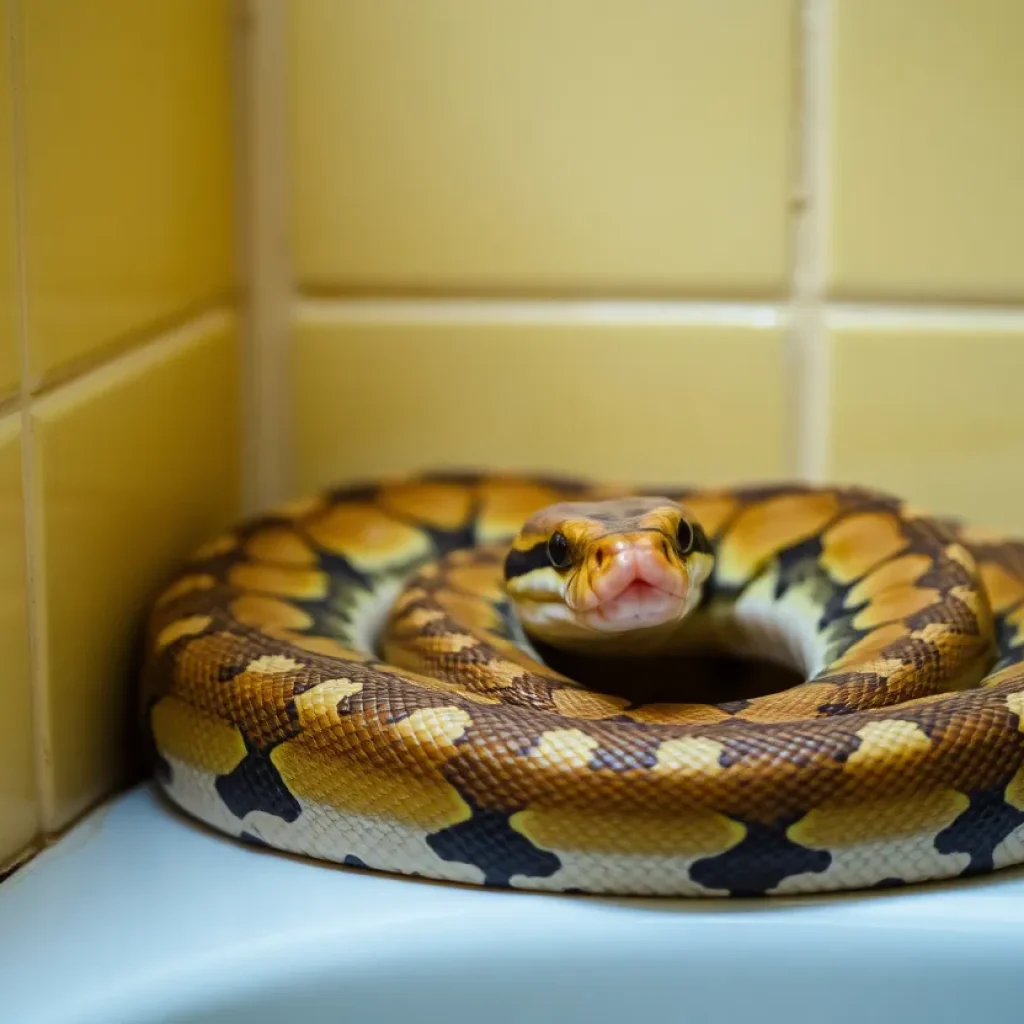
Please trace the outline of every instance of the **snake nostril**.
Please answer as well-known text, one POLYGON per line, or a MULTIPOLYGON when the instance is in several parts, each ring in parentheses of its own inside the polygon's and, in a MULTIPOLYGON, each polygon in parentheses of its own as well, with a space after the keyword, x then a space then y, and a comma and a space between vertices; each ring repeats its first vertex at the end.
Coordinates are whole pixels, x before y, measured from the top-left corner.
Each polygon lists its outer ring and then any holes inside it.
POLYGON ((605 555, 603 548, 598 547, 595 553, 595 562, 597 567, 600 568, 603 564, 605 555))
POLYGON ((667 541, 663 538, 660 542, 660 550, 662 555, 667 559, 669 556, 669 551, 667 541))

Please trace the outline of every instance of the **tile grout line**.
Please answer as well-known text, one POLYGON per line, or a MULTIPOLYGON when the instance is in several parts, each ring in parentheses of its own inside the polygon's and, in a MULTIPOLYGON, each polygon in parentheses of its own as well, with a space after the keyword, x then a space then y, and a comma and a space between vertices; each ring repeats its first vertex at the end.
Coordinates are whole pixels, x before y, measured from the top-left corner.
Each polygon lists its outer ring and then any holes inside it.
POLYGON ((239 98, 236 110, 242 157, 241 181, 243 196, 240 212, 241 264, 245 287, 242 338, 244 509, 251 512, 288 497, 288 408, 290 397, 290 344, 293 301, 290 257, 287 178, 287 11, 277 0, 241 0, 239 98))
POLYGON ((795 241, 794 306, 796 380, 795 399, 796 416, 795 466, 798 477, 809 482, 824 483, 828 472, 828 435, 830 395, 830 355, 824 329, 824 251, 825 233, 824 212, 827 184, 827 134, 829 23, 828 0, 803 0, 800 7, 801 70, 800 85, 800 174, 802 201, 797 220, 795 241))
POLYGON ((649 300, 590 298, 583 299, 433 298, 347 299, 300 296, 296 296, 292 304, 295 317, 308 322, 327 322, 338 319, 365 322, 392 320, 464 321, 503 319, 522 322, 638 322, 694 324, 715 323, 769 327, 783 323, 788 315, 788 305, 783 298, 777 301, 709 300, 649 300))
POLYGON ((178 310, 174 314, 121 337, 112 344, 103 345, 91 352, 28 383, 28 393, 33 401, 73 385, 78 380, 89 377, 105 367, 121 363, 132 358, 133 353, 145 350, 162 339, 179 333, 237 306, 237 300, 231 292, 224 292, 194 305, 178 310))
POLYGON ((913 327, 934 330, 962 330, 966 328, 1024 330, 1024 307, 983 305, 937 304, 913 304, 877 303, 843 301, 822 304, 823 319, 828 326, 843 327, 913 327))
POLYGON ((788 299, 786 304, 787 320, 783 344, 784 367, 783 400, 785 404, 783 430, 782 477, 798 478, 803 424, 803 389, 802 313, 798 285, 804 253, 803 238, 804 216, 808 200, 804 154, 805 77, 805 48, 804 3, 794 4, 790 30, 794 69, 790 83, 790 103, 793 114, 789 135, 789 150, 788 189, 786 206, 787 278, 788 299))
POLYGON ((239 412, 240 462, 240 495, 243 514, 256 504, 259 456, 250 422, 254 415, 254 403, 250 401, 250 351, 254 328, 252 321, 252 285, 249 253, 252 247, 250 209, 252 184, 249 167, 251 127, 248 114, 251 101, 249 77, 251 36, 253 19, 248 0, 232 0, 230 8, 230 43, 232 107, 231 111, 234 236, 234 265, 239 292, 239 317, 237 341, 240 406, 239 412))
POLYGON ((37 391, 29 393, 26 399, 26 406, 34 410, 50 407, 53 402, 93 386, 97 380, 112 374, 120 374, 135 367, 143 366, 184 345, 228 328, 237 315, 235 304, 225 301, 213 307, 197 311, 187 320, 156 332, 145 340, 100 362, 92 363, 75 375, 60 379, 37 391))
POLYGON ((11 54, 12 94, 12 142, 16 252, 18 342, 19 346, 23 507, 26 557, 26 588, 33 717, 34 768, 39 820, 40 839, 43 843, 54 822, 56 797, 52 784, 52 752, 48 727, 50 721, 46 607, 43 574, 45 555, 40 521, 41 499, 33 419, 30 381, 28 296, 24 191, 24 141, 20 4, 10 4, 11 30, 8 42, 11 54))
MULTIPOLYGON (((290 301, 295 317, 308 322, 348 321, 352 322, 442 320, 464 321, 506 319, 527 322, 659 322, 689 324, 720 323, 738 326, 774 326, 786 322, 798 306, 797 298, 772 300, 725 300, 703 298, 660 300, 621 298, 579 298, 535 299, 499 297, 374 298, 313 296, 298 294, 290 301)), ((974 304, 862 301, 830 301, 816 296, 812 305, 826 325, 859 326, 924 326, 929 328, 998 327, 1024 329, 1024 305, 984 305, 974 304)))

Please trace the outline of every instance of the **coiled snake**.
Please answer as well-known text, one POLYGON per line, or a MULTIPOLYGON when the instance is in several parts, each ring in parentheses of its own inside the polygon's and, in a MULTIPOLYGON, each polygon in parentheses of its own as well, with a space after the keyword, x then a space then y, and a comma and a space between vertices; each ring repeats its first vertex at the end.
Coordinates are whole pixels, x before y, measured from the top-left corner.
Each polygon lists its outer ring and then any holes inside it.
POLYGON ((697 896, 789 894, 887 886, 993 871, 1024 859, 1024 546, 917 512, 894 497, 862 489, 781 485, 708 490, 614 488, 540 477, 428 474, 350 486, 252 518, 198 550, 155 601, 149 617, 142 708, 159 784, 176 805, 222 832, 273 848, 371 869, 481 885, 592 893, 697 896), (717 651, 775 659, 799 670, 804 681, 776 692, 687 703, 686 654, 717 651), (544 650, 576 656, 592 650, 622 685, 597 690, 570 679, 544 650), (655 700, 631 697, 649 657, 676 657, 655 700))

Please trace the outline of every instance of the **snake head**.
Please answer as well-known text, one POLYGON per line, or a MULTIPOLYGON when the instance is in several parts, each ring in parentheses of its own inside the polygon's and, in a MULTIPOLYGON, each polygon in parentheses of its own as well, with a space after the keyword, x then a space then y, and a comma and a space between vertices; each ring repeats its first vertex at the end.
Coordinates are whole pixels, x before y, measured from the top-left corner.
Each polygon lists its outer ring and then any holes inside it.
POLYGON ((533 514, 515 537, 504 565, 505 589, 526 633, 555 646, 623 645, 626 640, 642 645, 668 635, 700 601, 702 588, 713 567, 713 549, 699 523, 679 503, 663 497, 630 497, 588 502, 566 502, 549 506, 533 514))

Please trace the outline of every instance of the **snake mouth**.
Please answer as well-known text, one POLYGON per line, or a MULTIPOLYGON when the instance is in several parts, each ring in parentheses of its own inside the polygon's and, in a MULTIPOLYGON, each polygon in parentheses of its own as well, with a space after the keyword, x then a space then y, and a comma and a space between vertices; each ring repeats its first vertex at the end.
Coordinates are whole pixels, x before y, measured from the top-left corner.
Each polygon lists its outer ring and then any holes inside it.
POLYGON ((638 582, 629 585, 618 597, 601 603, 585 614, 586 622, 594 628, 606 631, 626 630, 658 625, 679 618, 685 607, 684 597, 669 593, 648 583, 638 582))
POLYGON ((684 576, 663 571, 647 574, 641 566, 634 566, 633 571, 623 574, 613 585, 596 589, 593 596, 597 600, 588 608, 581 611, 582 621, 590 628, 605 632, 627 630, 656 626, 679 619, 686 610, 688 589, 684 576))
POLYGON ((634 598, 638 600, 642 600, 646 599, 648 595, 657 594, 668 594, 669 592, 660 587, 655 584, 643 579, 634 579, 619 596, 619 599, 634 598))

